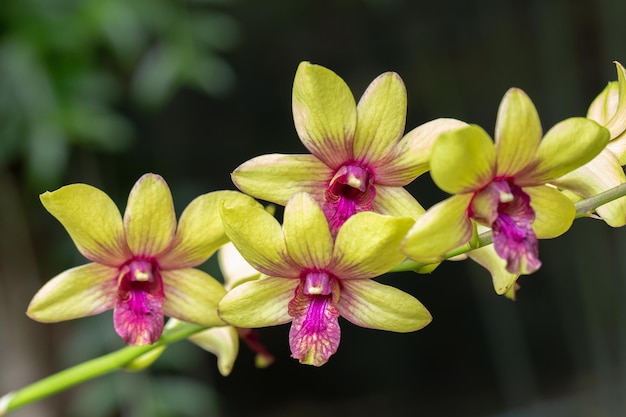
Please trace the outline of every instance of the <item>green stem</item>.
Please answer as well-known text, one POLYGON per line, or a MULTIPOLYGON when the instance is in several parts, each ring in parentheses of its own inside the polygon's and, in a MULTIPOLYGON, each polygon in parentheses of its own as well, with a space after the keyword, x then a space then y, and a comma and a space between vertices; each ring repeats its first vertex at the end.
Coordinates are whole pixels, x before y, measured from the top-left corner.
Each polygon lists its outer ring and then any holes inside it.
POLYGON ((130 346, 69 368, 38 381, 19 390, 7 394, 0 399, 0 416, 28 404, 42 399, 86 381, 123 368, 137 358, 155 349, 186 338, 204 329, 203 327, 186 323, 181 323, 172 329, 165 329, 160 339, 152 345, 140 346, 130 346))
MULTIPOLYGON (((575 203, 576 213, 576 218, 588 217, 594 210, 603 205, 622 197, 626 196, 626 183, 624 183, 591 197, 575 203)), ((463 254, 492 243, 491 230, 478 236, 478 242, 465 244, 447 253, 443 256, 442 261, 463 254)), ((421 263, 409 260, 406 260, 390 270, 389 272, 404 272, 408 271, 421 272, 431 272, 437 264, 429 264, 421 263)))
POLYGON ((603 205, 626 195, 626 182, 589 198, 580 201, 575 204, 576 208, 576 217, 579 218, 588 216, 597 208, 603 205))

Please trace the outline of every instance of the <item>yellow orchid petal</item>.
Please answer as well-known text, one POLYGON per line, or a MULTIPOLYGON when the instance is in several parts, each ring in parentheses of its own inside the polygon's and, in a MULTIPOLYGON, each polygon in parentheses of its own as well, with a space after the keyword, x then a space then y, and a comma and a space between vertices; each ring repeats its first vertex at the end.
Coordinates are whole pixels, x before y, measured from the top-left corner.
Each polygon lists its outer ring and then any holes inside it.
POLYGON ((397 217, 409 217, 415 219, 419 218, 425 211, 424 209, 407 190, 402 187, 386 186, 376 186, 376 195, 372 205, 372 210, 378 213, 385 214, 397 217))
POLYGON ((168 247, 175 233, 176 227, 176 218, 171 193, 166 183, 161 176, 154 174, 144 174, 135 184, 129 195, 128 202, 124 216, 124 226, 126 233, 126 238, 131 251, 136 255, 148 257, 156 256, 168 247))
POLYGON ((538 148, 533 163, 515 176, 515 183, 521 186, 529 186, 547 183, 587 163, 602 151, 608 142, 609 132, 603 127, 591 120, 584 118, 570 118, 557 124, 546 133, 538 148))
POLYGON ((618 77, 618 81, 609 83, 605 88, 593 101, 588 110, 587 117, 597 122, 609 130, 611 139, 614 139, 622 135, 626 130, 626 70, 617 60, 615 63, 618 77))
POLYGON ((181 215, 175 237, 171 244, 171 249, 159 257, 159 265, 164 269, 191 267, 198 265, 204 262, 221 246, 225 244, 228 240, 223 227, 220 212, 221 203, 231 206, 253 207, 262 208, 260 204, 247 195, 234 191, 225 190, 208 193, 195 198, 185 209, 181 215))
POLYGON ((378 283, 372 280, 348 280, 342 281, 342 291, 337 307, 341 315, 349 321, 360 327, 399 332, 411 332, 421 329, 431 322, 432 316, 424 306, 414 297, 396 288, 378 283))
POLYGON ((336 169, 348 159, 352 158, 353 139, 357 121, 357 113, 355 100, 349 88, 342 79, 329 69, 303 61, 299 66, 296 73, 293 87, 292 102, 293 114, 296 130, 302 142, 309 151, 331 168, 336 169))
POLYGON ((203 349, 216 355, 218 370, 222 376, 228 376, 232 370, 239 351, 239 338, 236 329, 231 326, 223 326, 208 329, 195 334, 189 337, 189 340, 203 349))
POLYGON ((418 219, 409 231, 399 249, 407 256, 418 263, 431 264, 441 262, 447 252, 470 241, 474 229, 467 212, 473 194, 460 194, 451 197, 433 206, 422 216, 418 219))
POLYGON ((408 184, 416 178, 429 170, 432 146, 440 134, 467 126, 464 122, 455 119, 441 118, 425 123, 408 132, 390 152, 376 161, 376 183, 392 186, 403 186, 408 184))
POLYGON ((296 279, 289 279, 269 277, 244 283, 236 287, 227 293, 219 303, 219 315, 226 322, 237 327, 252 328, 271 326, 287 323, 293 319, 288 312, 288 303, 293 299, 295 290, 300 280, 296 279))
POLYGON ((101 190, 86 184, 73 184, 61 188, 53 192, 47 192, 40 195, 40 199, 45 208, 64 226, 81 254, 92 261, 111 266, 119 266, 132 256, 125 239, 121 214, 113 201, 101 190))
POLYGON ((96 263, 91 263, 64 271, 46 283, 35 295, 31 301, 26 314, 34 320, 42 322, 56 322, 94 315, 113 308, 116 301, 118 269, 96 263))
POLYGON ((235 185, 242 191, 256 198, 284 206, 291 196, 298 192, 307 192, 313 195, 319 203, 323 200, 326 189, 333 176, 332 170, 323 162, 313 155, 295 155, 269 154, 253 158, 239 166, 232 174, 232 179, 235 185))
POLYGON ((406 120, 407 97, 404 84, 398 73, 388 72, 377 77, 368 87, 357 105, 357 124, 354 139, 354 159, 368 163, 376 164, 389 153, 402 137, 406 120))
POLYGON ((226 233, 237 249, 250 265, 257 270, 267 275, 289 278, 295 278, 299 276, 301 269, 291 259, 288 253, 281 227, 277 220, 268 213, 261 207, 244 207, 236 206, 232 207, 222 206, 221 215, 226 233))
POLYGON ((412 218, 402 218, 383 215, 371 212, 363 212, 354 215, 345 222, 337 234, 333 255, 333 262, 329 267, 333 274, 342 279, 358 279, 371 278, 383 274, 406 258, 398 249, 403 238, 414 222, 412 218))
MULTIPOLYGON (((581 167, 563 176, 552 182, 552 184, 563 189, 569 190, 584 198, 588 198, 595 195, 626 182, 626 177, 622 167, 612 152, 605 148, 598 156, 588 163, 581 167)), ((611 227, 620 227, 626 225, 626 197, 625 196, 597 208, 596 211, 611 227)))
POLYGON ((165 297, 162 307, 164 315, 204 326, 218 326, 224 324, 217 314, 217 306, 221 298, 226 292, 220 283, 208 274, 197 269, 187 268, 165 271, 161 272, 165 297))
POLYGON ((535 213, 535 219, 532 224, 532 228, 538 239, 547 239, 556 237, 566 232, 571 226, 575 217, 576 212, 573 202, 555 188, 548 186, 538 186, 536 187, 524 187, 523 190, 530 198, 530 204, 535 213))
POLYGON ((474 191, 480 189, 489 183, 495 175, 495 163, 496 157, 494 145, 486 132, 478 126, 472 125, 441 134, 433 146, 430 163, 432 180, 443 190, 451 194, 474 191))
POLYGON ((498 295, 502 295, 508 292, 510 288, 514 286, 519 275, 517 274, 512 274, 506 270, 507 261, 500 257, 496 252, 492 244, 481 248, 475 249, 468 253, 469 257, 489 271, 492 277, 493 285, 495 290, 498 295))
POLYGON ((506 93, 499 107, 496 121, 495 138, 495 144, 497 156, 497 175, 502 177, 513 176, 528 165, 532 161, 542 136, 542 130, 538 114, 534 105, 530 99, 521 89, 511 88, 506 93))
POLYGON ((283 224, 283 232, 287 250, 292 260, 303 268, 325 268, 330 261, 333 249, 333 240, 328 223, 322 210, 308 193, 298 193, 291 198, 285 208, 283 224))

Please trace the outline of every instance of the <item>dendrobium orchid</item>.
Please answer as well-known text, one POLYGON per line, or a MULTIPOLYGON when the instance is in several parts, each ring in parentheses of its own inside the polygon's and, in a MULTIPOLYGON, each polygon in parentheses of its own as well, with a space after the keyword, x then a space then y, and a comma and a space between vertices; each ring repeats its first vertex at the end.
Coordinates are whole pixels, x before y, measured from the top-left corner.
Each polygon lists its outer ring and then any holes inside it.
POLYGON ((498 111, 495 134, 495 144, 484 130, 474 125, 442 134, 433 146, 431 157, 431 174, 434 181, 442 190, 455 195, 434 206, 418 219, 400 248, 407 256, 419 262, 438 262, 446 252, 470 241, 474 230, 472 220, 491 228, 493 236, 493 247, 500 258, 505 259, 507 271, 512 274, 530 274, 540 267, 537 239, 555 237, 568 230, 575 216, 575 208, 572 202, 554 187, 547 184, 593 159, 607 144, 609 137, 608 130, 587 118, 571 118, 557 124, 542 137, 541 125, 534 105, 525 93, 518 89, 510 89, 505 95, 498 111))
POLYGON ((328 221, 318 203, 308 193, 297 193, 287 202, 282 229, 279 223, 263 209, 223 205, 222 217, 227 235, 246 260, 257 270, 267 275, 261 279, 242 283, 227 293, 219 304, 219 315, 227 322, 237 327, 256 328, 292 322, 289 338, 292 355, 302 363, 321 366, 336 352, 340 340, 339 315, 358 326, 400 332, 416 331, 431 322, 431 315, 417 299, 395 288, 375 282, 369 278, 385 273, 405 258, 397 249, 403 237, 413 223, 413 219, 388 216, 370 212, 359 213, 351 217, 339 229, 337 235, 333 238, 328 221))
POLYGON ((403 137, 406 115, 406 91, 403 81, 396 73, 388 72, 379 76, 370 84, 357 105, 349 88, 342 79, 329 69, 303 61, 298 67, 294 81, 292 103, 296 130, 303 144, 312 153, 299 155, 269 154, 254 158, 238 167, 232 174, 233 181, 240 190, 256 198, 283 205, 297 192, 309 192, 321 206, 328 219, 333 233, 353 214, 365 211, 416 218, 424 212, 423 208, 403 187, 428 170, 428 160, 432 143, 440 133, 463 126, 463 122, 452 119, 437 119, 417 127, 403 137))
MULTIPOLYGON (((626 177, 623 170, 622 165, 626 164, 626 71, 620 63, 615 62, 617 68, 618 80, 609 83, 606 87, 592 102, 587 113, 587 118, 595 121, 609 130, 610 134, 610 139, 608 144, 598 156, 583 166, 555 180, 553 184, 576 194, 577 199, 588 198, 626 182, 626 177)), ((620 227, 626 225, 626 198, 623 197, 596 208, 596 213, 612 227, 620 227)))
POLYGON ((220 246, 227 242, 219 215, 219 206, 223 201, 248 207, 258 205, 252 198, 235 191, 219 191, 203 195, 192 201, 182 214, 177 226, 172 197, 166 182, 158 175, 146 174, 137 181, 130 194, 123 219, 114 202, 101 190, 87 184, 73 184, 41 195, 42 204, 65 227, 81 254, 93 262, 64 271, 44 285, 31 301, 27 313, 33 319, 44 322, 57 322, 96 314, 114 308, 113 320, 116 332, 129 345, 153 344, 160 336, 163 329, 164 315, 204 326, 225 325, 216 313, 217 303, 226 292, 221 284, 208 274, 193 268, 207 260, 220 246))

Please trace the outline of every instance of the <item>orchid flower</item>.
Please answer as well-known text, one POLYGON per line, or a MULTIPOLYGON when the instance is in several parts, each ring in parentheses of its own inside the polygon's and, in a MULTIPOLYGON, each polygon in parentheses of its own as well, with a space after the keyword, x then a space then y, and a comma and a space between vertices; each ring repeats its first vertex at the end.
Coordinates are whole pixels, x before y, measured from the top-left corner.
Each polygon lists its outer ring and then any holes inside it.
POLYGON ((302 363, 321 366, 336 352, 340 340, 339 315, 358 326, 400 332, 408 332, 418 330, 430 322, 431 316, 421 303, 410 295, 392 287, 378 283, 370 279, 384 273, 404 259, 397 247, 413 223, 413 219, 387 216, 369 212, 358 213, 345 222, 334 238, 323 210, 308 193, 297 193, 287 202, 282 229, 276 219, 262 209, 223 205, 222 213, 225 230, 236 248, 255 269, 267 275, 263 278, 242 283, 227 293, 219 304, 219 316, 233 326, 248 328, 256 328, 292 322, 289 337, 292 356, 302 363))
POLYGON ((172 197, 165 181, 159 175, 147 174, 139 179, 131 191, 123 219, 114 202, 101 190, 86 184, 73 184, 41 195, 42 204, 65 227, 81 254, 93 262, 64 271, 45 284, 32 299, 27 312, 28 316, 40 322, 57 322, 97 314, 114 308, 113 320, 116 332, 129 345, 153 344, 163 331, 164 315, 204 326, 224 325, 215 308, 225 291, 221 284, 208 274, 193 268, 206 260, 227 241, 220 218, 218 207, 222 201, 249 207, 259 204, 251 198, 235 191, 221 191, 205 194, 192 201, 182 214, 177 226, 172 197))
MULTIPOLYGON (((574 193, 573 199, 578 200, 584 198, 588 198, 626 182, 626 177, 623 170, 622 165, 626 164, 626 71, 620 63, 615 62, 617 68, 618 80, 609 83, 606 87, 593 101, 588 109, 587 118, 595 121, 609 130, 610 138, 608 145, 598 156, 583 166, 553 181, 554 185, 574 193)), ((626 225, 626 196, 596 208, 596 213, 612 227, 620 227, 626 225)))
POLYGON ((303 144, 312 153, 299 155, 270 154, 256 157, 239 166, 232 174, 233 181, 240 190, 256 198, 283 205, 297 192, 309 192, 321 206, 328 219, 333 233, 351 216, 359 212, 370 211, 399 216, 419 217, 425 210, 403 187, 428 170, 428 160, 432 143, 441 132, 464 126, 463 122, 452 119, 437 119, 417 127, 403 137, 406 115, 406 91, 403 81, 396 73, 388 72, 379 76, 370 84, 357 105, 349 88, 342 79, 329 69, 302 61, 296 72, 293 89, 293 113, 296 130, 303 144))
POLYGON ((431 177, 442 190, 455 195, 434 206, 418 219, 401 246, 401 250, 410 258, 425 263, 442 261, 442 255, 454 248, 469 242, 473 234, 473 220, 492 229, 494 248, 499 257, 505 260, 507 271, 512 274, 530 274, 540 267, 537 239, 556 237, 569 229, 575 216, 575 208, 572 202, 555 188, 547 184, 593 159, 607 145, 609 134, 605 128, 586 118, 571 118, 557 124, 542 137, 541 125, 534 105, 525 93, 518 89, 510 89, 505 95, 498 111, 494 143, 484 129, 473 125, 442 134, 433 146, 431 157, 431 177))

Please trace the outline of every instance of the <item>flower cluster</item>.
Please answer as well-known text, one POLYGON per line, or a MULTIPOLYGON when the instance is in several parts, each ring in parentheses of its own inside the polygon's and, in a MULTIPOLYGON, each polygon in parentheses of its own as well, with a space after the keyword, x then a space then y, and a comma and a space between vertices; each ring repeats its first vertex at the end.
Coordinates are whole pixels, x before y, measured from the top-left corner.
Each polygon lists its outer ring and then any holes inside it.
MULTIPOLYGON (((290 323, 289 343, 293 357, 306 364, 321 366, 337 351, 340 341, 340 316, 357 326, 399 332, 417 331, 431 322, 431 314, 414 296, 373 279, 402 264, 424 273, 455 254, 464 253, 490 271, 496 293, 514 297, 518 276, 536 271, 541 265, 538 240, 565 234, 577 215, 575 203, 626 182, 622 165, 626 163, 626 72, 618 62, 618 81, 610 83, 592 103, 586 117, 572 117, 556 124, 544 134, 536 108, 523 90, 513 88, 506 92, 498 110, 493 140, 483 128, 456 119, 442 118, 429 121, 405 133, 407 96, 403 80, 393 71, 375 78, 357 103, 345 82, 329 69, 303 61, 296 71, 292 100, 295 129, 308 154, 271 154, 258 156, 237 167, 231 175, 238 191, 219 191, 205 194, 192 201, 176 223, 171 194, 162 177, 147 173, 133 186, 123 218, 111 199, 99 189, 78 183, 41 195, 43 206, 64 225, 80 252, 92 263, 67 270, 46 283, 33 299, 27 313, 34 320, 48 322, 72 319, 113 309, 114 329, 128 345, 142 345, 155 343, 164 330, 164 316, 172 317, 168 326, 184 321, 208 328, 190 339, 220 357, 220 372, 228 375, 236 356, 240 337, 256 351, 259 365, 268 364, 274 359, 251 334, 254 328, 290 323), (450 197, 425 210, 404 187, 426 172, 450 197), (220 265, 225 277, 224 285, 197 268, 222 246, 220 265), (283 223, 254 199, 267 201, 284 207, 283 223)), ((626 198, 620 198, 597 208, 595 215, 615 227, 626 225, 626 198)))

